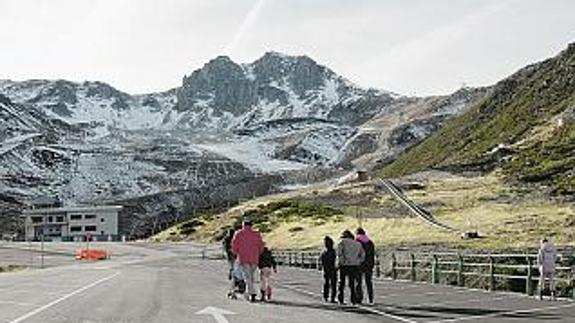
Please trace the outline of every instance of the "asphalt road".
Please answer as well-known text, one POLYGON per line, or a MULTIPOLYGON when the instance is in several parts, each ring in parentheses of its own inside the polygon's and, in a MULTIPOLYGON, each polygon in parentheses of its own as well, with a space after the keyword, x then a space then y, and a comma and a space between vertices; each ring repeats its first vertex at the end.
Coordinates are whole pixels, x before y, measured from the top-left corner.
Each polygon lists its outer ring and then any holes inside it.
MULTIPOLYGON (((321 272, 280 267, 275 280, 274 301, 252 304, 242 299, 232 300, 226 298, 228 285, 225 262, 201 258, 202 248, 192 244, 145 245, 100 244, 96 247, 112 250, 115 255, 111 260, 91 263, 77 263, 68 256, 78 246, 62 244, 47 245, 55 260, 50 268, 0 274, 0 322, 239 322, 421 322, 440 321, 499 322, 571 322, 575 314, 575 301, 540 301, 512 293, 495 293, 403 282, 376 281, 376 305, 372 307, 341 306, 323 303, 319 294, 321 283, 321 272)), ((10 254, 15 260, 19 254, 26 261, 32 254, 20 245, 0 245, 0 259, 10 254)))

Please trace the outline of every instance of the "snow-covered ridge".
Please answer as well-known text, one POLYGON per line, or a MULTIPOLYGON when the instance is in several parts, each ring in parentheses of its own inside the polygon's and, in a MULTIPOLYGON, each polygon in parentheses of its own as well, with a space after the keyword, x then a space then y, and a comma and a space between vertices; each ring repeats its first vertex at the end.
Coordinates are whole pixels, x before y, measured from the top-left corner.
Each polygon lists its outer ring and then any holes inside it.
POLYGON ((99 124, 105 128, 109 127, 127 129, 153 128, 162 126, 165 117, 176 103, 174 90, 161 93, 131 96, 101 82, 90 82, 78 83, 60 80, 55 81, 45 80, 34 80, 18 82, 7 80, 0 80, 0 94, 4 94, 16 103, 31 105, 38 107, 51 118, 58 119, 70 124, 87 123, 99 124))
POLYGON ((363 89, 306 56, 290 56, 271 51, 253 63, 237 64, 227 57, 223 56, 216 58, 184 78, 182 87, 163 92, 137 95, 130 95, 102 82, 87 82, 79 83, 62 80, 31 80, 19 82, 0 79, 0 92, 19 104, 32 104, 42 109, 49 117, 62 120, 70 124, 86 123, 97 126, 95 133, 101 136, 107 134, 110 128, 131 130, 142 129, 161 129, 228 130, 243 128, 278 119, 303 118, 319 118, 346 123, 354 119, 347 116, 341 117, 338 109, 361 102, 365 99, 379 96, 389 99, 393 94, 382 91, 363 89))

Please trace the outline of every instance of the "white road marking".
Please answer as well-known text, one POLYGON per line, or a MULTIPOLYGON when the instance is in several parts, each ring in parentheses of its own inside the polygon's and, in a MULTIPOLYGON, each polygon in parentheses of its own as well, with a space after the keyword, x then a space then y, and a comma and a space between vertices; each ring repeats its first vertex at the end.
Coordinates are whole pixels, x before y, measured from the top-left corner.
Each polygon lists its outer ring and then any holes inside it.
MULTIPOLYGON (((401 296, 417 297, 421 297, 437 295, 445 295, 447 291, 436 291, 432 292, 425 292, 421 293, 421 292, 414 294, 408 292, 387 294, 381 295, 377 295, 376 297, 381 299, 390 298, 401 296)), ((464 293, 464 291, 449 291, 452 293, 464 293)))
POLYGON ((48 291, 41 291, 40 293, 38 288, 28 289, 10 289, 6 288, 1 290, 5 290, 11 294, 20 293, 38 293, 46 295, 57 295, 60 293, 56 292, 48 291))
MULTIPOLYGON (((371 313, 374 314, 385 317, 395 320, 407 323, 417 323, 416 321, 406 318, 398 316, 382 311, 369 307, 361 305, 354 305, 354 307, 358 308, 371 313)), ((282 284, 278 284, 283 288, 290 290, 295 291, 299 293, 308 295, 317 298, 321 298, 322 296, 316 293, 301 289, 296 287, 288 286, 282 284)))
POLYGON ((488 299, 483 298, 467 299, 462 299, 451 301, 439 302, 421 303, 417 303, 418 306, 440 306, 447 305, 460 304, 464 304, 480 302, 486 302, 490 301, 491 302, 504 299, 512 298, 512 296, 508 296, 504 295, 504 296, 495 297, 488 299))
POLYGON ((38 306, 38 304, 24 302, 8 301, 1 301, 0 299, 0 304, 18 305, 21 306, 38 306))
POLYGON ((80 288, 53 301, 36 309, 32 311, 9 322, 10 323, 18 323, 23 321, 51 307, 71 297, 91 288, 111 279, 121 274, 117 272, 109 276, 105 277, 90 284, 80 288))
POLYGON ((228 323, 230 322, 225 318, 225 315, 235 315, 235 313, 227 310, 215 307, 209 306, 195 313, 197 315, 209 315, 213 316, 217 323, 228 323))
POLYGON ((434 321, 428 323, 452 322, 456 322, 469 320, 489 318, 490 317, 495 317, 516 314, 526 314, 544 311, 564 308, 575 307, 575 303, 568 304, 555 306, 551 306, 538 308, 528 309, 509 311, 487 314, 483 315, 470 316, 458 318, 442 320, 434 321))

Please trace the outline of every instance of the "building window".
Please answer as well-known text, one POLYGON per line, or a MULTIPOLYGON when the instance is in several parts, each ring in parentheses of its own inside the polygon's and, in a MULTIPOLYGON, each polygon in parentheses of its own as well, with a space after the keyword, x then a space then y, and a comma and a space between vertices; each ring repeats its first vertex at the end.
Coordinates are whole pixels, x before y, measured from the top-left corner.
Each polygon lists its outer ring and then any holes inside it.
POLYGON ((62 223, 60 222, 64 222, 64 217, 62 216, 57 216, 56 221, 57 222, 62 223))
POLYGON ((70 220, 80 220, 82 219, 82 215, 80 214, 73 214, 71 215, 70 216, 70 220))
POLYGON ((71 228, 70 226, 70 231, 73 232, 78 232, 82 231, 82 227, 80 226, 72 226, 71 228))
POLYGON ((39 216, 35 217, 32 217, 31 219, 33 223, 42 223, 43 221, 43 217, 39 216))
POLYGON ((95 219, 96 217, 96 215, 94 214, 87 214, 83 217, 86 219, 95 219))
POLYGON ((100 220, 101 222, 105 222, 105 218, 101 218, 100 220))
POLYGON ((48 220, 47 221, 51 223, 53 222, 53 216, 48 216, 48 220))
POLYGON ((85 231, 89 232, 93 232, 97 230, 96 227, 97 226, 85 226, 85 231))

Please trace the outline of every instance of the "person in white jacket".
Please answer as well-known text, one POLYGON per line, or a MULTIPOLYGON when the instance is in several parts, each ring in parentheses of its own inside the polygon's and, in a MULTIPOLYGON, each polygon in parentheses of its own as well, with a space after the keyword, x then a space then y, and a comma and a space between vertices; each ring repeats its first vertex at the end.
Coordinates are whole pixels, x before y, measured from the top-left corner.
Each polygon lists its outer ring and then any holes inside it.
POLYGON ((555 266, 557 255, 556 249, 550 241, 545 237, 541 242, 537 257, 537 264, 539 268, 540 275, 539 286, 539 298, 542 299, 543 295, 543 291, 545 290, 546 280, 547 278, 549 281, 549 290, 550 290, 552 299, 555 299, 554 277, 555 273, 555 266))

